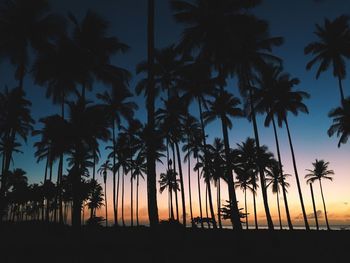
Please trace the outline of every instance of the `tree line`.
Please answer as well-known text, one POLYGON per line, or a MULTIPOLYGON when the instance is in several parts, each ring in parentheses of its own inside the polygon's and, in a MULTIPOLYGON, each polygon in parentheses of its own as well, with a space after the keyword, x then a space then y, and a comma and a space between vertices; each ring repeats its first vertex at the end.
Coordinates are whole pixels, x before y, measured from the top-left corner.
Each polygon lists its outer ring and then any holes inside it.
MULTIPOLYGON (((65 17, 52 12, 46 0, 17 0, 3 2, 0 11, 0 31, 4 37, 0 42, 1 57, 16 66, 15 76, 19 86, 10 89, 6 88, 0 95, 0 151, 2 158, 0 198, 0 218, 10 220, 27 218, 65 223, 69 214, 73 227, 81 227, 84 206, 90 210, 89 223, 98 223, 103 219, 96 216, 96 210, 105 205, 106 226, 108 222, 106 182, 108 171, 112 176, 113 225, 124 225, 125 177, 130 175, 131 225, 134 225, 134 186, 136 182, 136 225, 139 225, 138 207, 140 179, 146 178, 149 222, 151 227, 159 224, 157 201, 157 183, 161 192, 168 191, 169 220, 188 225, 186 214, 190 210, 190 224, 200 223, 202 228, 206 222, 214 228, 222 228, 222 219, 229 219, 234 229, 241 231, 243 222, 248 229, 247 191, 253 195, 255 228, 258 228, 255 197, 261 191, 268 228, 274 229, 268 202, 268 187, 276 194, 280 228, 282 228, 279 193, 282 193, 288 228, 293 229, 287 200, 288 175, 284 174, 277 128, 286 127, 288 140, 305 228, 310 229, 305 209, 289 121, 289 114, 309 113, 305 100, 310 96, 307 92, 296 89, 301 80, 283 71, 283 59, 273 54, 274 48, 283 44, 283 38, 270 36, 268 23, 250 12, 262 1, 247 1, 227 0, 169 1, 175 20, 184 27, 181 39, 172 45, 158 49, 154 47, 154 20, 155 0, 148 0, 148 57, 137 65, 136 72, 144 76, 135 87, 136 95, 144 94, 148 120, 139 120, 135 113, 139 106, 133 100, 134 92, 130 85, 131 73, 110 61, 112 56, 129 51, 129 46, 108 33, 109 22, 90 9, 80 22, 72 13, 65 17), (34 145, 36 160, 46 162, 42 184, 28 185, 24 170, 11 168, 13 154, 19 151, 30 134, 38 139, 34 145), (46 89, 46 95, 59 109, 57 114, 39 118, 42 129, 34 129, 35 120, 31 116, 31 103, 26 97, 25 77, 32 77, 35 84, 46 89), (229 134, 235 118, 247 118, 252 125, 254 136, 232 148, 229 134), (261 142, 256 118, 259 113, 265 116, 264 125, 273 128, 277 158, 261 142), (206 125, 216 120, 220 123, 222 136, 209 143, 206 125), (194 168, 197 178, 198 197, 192 196, 191 173, 191 161, 195 161, 194 168), (104 83, 105 89, 99 92, 92 102, 85 95, 92 91, 97 81, 104 83), (238 79, 239 96, 234 95, 226 83, 232 76, 238 79), (108 159, 97 169, 101 151, 101 142, 107 143, 108 159), (239 207, 236 192, 239 188, 243 190, 245 198, 244 209, 239 207), (221 205, 221 186, 227 187, 229 201, 221 205), (192 207, 192 198, 198 198, 200 214, 196 217, 192 207), (166 170, 157 182, 156 165, 163 165, 166 170), (213 187, 216 188, 217 212, 213 209, 213 187), (104 188, 96 180, 97 172, 103 176, 104 188), (201 192, 205 191, 205 215, 202 207, 201 192), (198 117, 191 111, 192 107, 198 108, 198 117), (184 182, 187 178, 189 188, 185 189, 184 182), (206 189, 200 189, 202 180, 206 189), (122 214, 119 222, 119 204, 122 214), (187 190, 189 199, 184 198, 187 190), (58 163, 56 172, 53 166, 58 163)), ((338 81, 341 98, 339 107, 330 111, 329 117, 333 118, 333 124, 328 131, 329 137, 335 134, 340 138, 338 146, 346 143, 350 133, 350 99, 344 95, 342 81, 345 77, 346 61, 350 56, 350 40, 349 17, 343 15, 331 21, 327 19, 316 27, 316 41, 306 46, 305 53, 315 55, 305 68, 310 69, 319 62, 316 78, 331 65, 338 81)), ((312 184, 317 178, 320 183, 326 221, 329 229, 321 179, 331 179, 332 171, 325 160, 316 160, 306 177, 314 200, 312 184)))

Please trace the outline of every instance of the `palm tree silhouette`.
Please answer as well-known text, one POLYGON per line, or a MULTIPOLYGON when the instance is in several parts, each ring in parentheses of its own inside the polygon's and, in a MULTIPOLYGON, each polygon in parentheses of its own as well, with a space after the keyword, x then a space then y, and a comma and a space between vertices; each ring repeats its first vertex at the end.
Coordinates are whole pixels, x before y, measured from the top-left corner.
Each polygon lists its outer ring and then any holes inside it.
POLYGON ((328 168, 329 162, 325 162, 324 160, 320 160, 316 159, 314 163, 312 163, 313 167, 313 169, 305 169, 310 173, 304 176, 307 180, 307 183, 312 183, 317 180, 319 180, 320 187, 321 193, 324 209, 325 216, 327 228, 329 231, 330 229, 325 202, 324 197, 321 180, 324 179, 331 180, 332 182, 333 178, 330 176, 335 174, 333 170, 328 170, 328 168))
POLYGON ((106 228, 108 225, 108 214, 107 197, 107 192, 106 188, 107 182, 107 175, 108 171, 112 171, 112 165, 111 165, 109 160, 106 160, 101 166, 98 170, 98 173, 102 176, 103 176, 104 187, 105 205, 106 224, 106 228))
POLYGON ((283 170, 281 175, 281 172, 280 167, 278 162, 277 161, 272 163, 272 164, 268 169, 266 173, 266 187, 267 187, 271 186, 272 192, 277 194, 276 195, 277 204, 279 220, 280 228, 282 231, 282 223, 280 210, 279 197, 280 187, 283 188, 287 188, 289 187, 289 183, 285 181, 287 176, 292 176, 288 174, 283 174, 283 170))
POLYGON ((289 75, 285 73, 284 77, 279 79, 279 89, 275 91, 275 100, 268 113, 269 116, 276 115, 279 127, 282 127, 283 123, 285 124, 287 131, 290 149, 291 150, 293 165, 294 173, 296 178, 299 196, 300 201, 305 225, 306 229, 309 230, 309 225, 307 220, 301 188, 297 168, 294 150, 290 131, 287 118, 288 112, 290 112, 297 116, 299 112, 308 113, 308 107, 303 103, 303 99, 309 98, 309 94, 305 92, 301 91, 293 91, 293 87, 299 83, 299 79, 295 78, 291 79, 289 75))
POLYGON ((345 99, 341 102, 341 106, 331 110, 328 115, 329 117, 333 118, 333 123, 328 130, 328 134, 331 138, 336 132, 338 138, 339 136, 340 138, 338 143, 338 147, 342 146, 340 145, 346 143, 350 135, 350 124, 349 126, 350 120, 350 97, 345 99))
POLYGON ((169 169, 165 172, 167 173, 161 173, 160 176, 159 185, 160 183, 160 193, 161 193, 166 189, 168 189, 169 194, 170 204, 169 211, 170 209, 171 220, 174 220, 173 204, 172 197, 172 193, 175 192, 175 193, 180 190, 178 181, 180 180, 176 179, 176 173, 171 168, 169 171, 169 169))
MULTIPOLYGON (((195 167, 199 161, 199 156, 202 149, 202 143, 203 139, 201 137, 202 133, 198 121, 194 117, 187 115, 186 120, 184 126, 184 131, 186 135, 187 133, 187 138, 184 138, 185 142, 182 149, 185 153, 184 160, 188 162, 188 170, 190 167, 190 159, 193 154, 193 158, 197 161, 195 167)), ((200 184, 200 171, 201 170, 197 169, 197 178, 198 198, 200 218, 201 219, 203 218, 202 211, 201 189, 200 184)), ((192 219, 193 220, 191 200, 191 195, 190 178, 189 176, 189 190, 190 196, 189 195, 190 203, 190 207, 192 219)), ((203 228, 203 220, 200 220, 201 227, 203 228)), ((190 175, 190 169, 187 173, 190 175)))
POLYGON ((333 76, 339 79, 338 80, 341 102, 345 99, 344 93, 342 85, 342 81, 345 77, 346 73, 346 66, 345 59, 349 58, 350 48, 348 44, 350 40, 349 16, 342 15, 331 21, 325 18, 324 25, 316 24, 316 30, 314 33, 317 37, 319 41, 315 41, 306 46, 304 50, 305 54, 310 54, 314 55, 313 59, 307 64, 306 69, 310 70, 316 63, 320 63, 316 75, 317 80, 321 74, 328 69, 331 64, 333 67, 333 76))
MULTIPOLYGON (((257 92, 256 97, 256 110, 260 112, 266 113, 266 116, 264 124, 266 127, 270 125, 271 121, 273 126, 276 148, 277 152, 278 162, 280 169, 281 177, 283 173, 282 168, 282 162, 281 158, 280 149, 274 114, 269 110, 276 101, 276 96, 281 85, 284 85, 285 78, 289 78, 288 74, 282 72, 282 67, 277 65, 269 64, 264 68, 260 74, 260 77, 256 78, 255 80, 260 88, 257 92)), ((286 214, 289 229, 293 229, 289 209, 287 198, 287 193, 286 189, 284 185, 284 181, 282 181, 282 191, 284 199, 286 214)))
MULTIPOLYGON (((103 203, 103 198, 104 196, 102 186, 95 180, 93 179, 89 181, 90 190, 89 192, 89 196, 87 204, 88 207, 93 213, 89 220, 93 220, 94 217, 96 217, 96 209, 97 209, 101 208, 104 204, 103 203)), ((106 216, 106 220, 107 222, 107 218, 106 216)))
MULTIPOLYGON (((116 128, 120 129, 122 119, 129 121, 133 118, 134 112, 138 107, 135 103, 128 100, 133 94, 124 86, 114 86, 110 92, 106 91, 102 94, 98 93, 97 98, 103 101, 106 113, 107 113, 110 119, 111 126, 112 130, 112 139, 113 151, 116 152, 116 128)), ((114 220, 114 224, 117 225, 117 220, 116 197, 116 187, 115 189, 116 181, 116 169, 113 169, 113 202, 114 220)), ((116 154, 113 154, 113 166, 116 166, 116 154)))
POLYGON ((218 92, 218 93, 214 101, 209 101, 209 110, 204 113, 204 118, 206 123, 210 122, 217 118, 221 120, 224 143, 224 147, 226 163, 226 168, 225 170, 226 174, 225 178, 227 182, 228 186, 229 197, 229 201, 233 206, 231 210, 232 211, 231 216, 232 216, 231 221, 233 227, 239 230, 242 228, 240 223, 239 212, 237 205, 237 200, 234 188, 234 182, 232 174, 232 170, 230 156, 230 149, 228 132, 228 128, 231 129, 232 125, 230 118, 237 117, 243 117, 243 112, 238 106, 240 103, 239 99, 235 97, 229 93, 222 90, 218 92))
MULTIPOLYGON (((247 108, 251 112, 248 116, 253 124, 254 135, 259 155, 260 143, 256 118, 255 99, 255 90, 253 87, 252 82, 254 73, 252 72, 255 70, 259 72, 266 66, 267 62, 280 63, 281 61, 279 58, 271 54, 272 47, 281 45, 284 40, 280 37, 269 37, 268 24, 264 21, 251 16, 242 19, 240 27, 241 26, 237 33, 238 38, 240 42, 239 48, 235 51, 232 68, 233 68, 239 78, 241 94, 246 100, 247 108)), ((273 229, 273 224, 269 209, 264 173, 261 167, 259 171, 261 187, 265 212, 269 229, 273 229)))
POLYGON ((26 142, 28 135, 33 128, 34 121, 31 117, 30 108, 31 102, 25 99, 25 94, 23 90, 19 88, 9 90, 6 88, 3 93, 0 93, 1 110, 0 120, 0 132, 2 148, 2 169, 0 193, 0 222, 2 218, 6 204, 5 203, 5 194, 6 176, 9 170, 13 154, 20 145, 16 139, 17 137, 21 137, 26 142))
POLYGON ((50 46, 50 40, 62 34, 65 30, 64 20, 56 14, 50 13, 50 7, 48 1, 42 0, 17 0, 13 1, 3 1, 0 13, 1 18, 0 27, 0 34, 4 37, 1 44, 1 53, 6 55, 12 64, 16 66, 15 78, 19 81, 18 88, 23 89, 24 78, 27 72, 31 50, 40 51, 44 50, 50 46))

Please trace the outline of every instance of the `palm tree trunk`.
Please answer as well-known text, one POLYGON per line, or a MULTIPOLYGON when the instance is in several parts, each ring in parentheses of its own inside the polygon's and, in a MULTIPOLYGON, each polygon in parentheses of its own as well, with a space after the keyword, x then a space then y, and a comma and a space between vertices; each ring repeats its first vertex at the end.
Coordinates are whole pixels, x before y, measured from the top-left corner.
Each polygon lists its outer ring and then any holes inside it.
POLYGON ((194 225, 193 216, 192 204, 191 189, 191 176, 190 159, 190 152, 189 149, 187 153, 188 155, 188 186, 189 196, 190 212, 191 222, 192 226, 194 225))
POLYGON ((137 181, 136 196, 136 218, 137 226, 139 226, 139 209, 138 205, 139 193, 139 175, 137 175, 137 181))
POLYGON ((82 201, 80 196, 80 192, 81 186, 80 187, 81 181, 81 176, 79 172, 81 169, 80 170, 80 165, 77 163, 74 164, 75 168, 72 168, 75 170, 73 176, 72 184, 73 200, 72 219, 72 225, 75 230, 76 230, 80 229, 81 223, 81 211, 82 201))
POLYGON ((239 212, 235 190, 234 184, 234 180, 233 178, 231 165, 230 150, 228 132, 227 124, 225 123, 224 116, 221 116, 221 120, 223 136, 225 149, 226 165, 226 176, 228 188, 229 198, 230 207, 231 211, 231 218, 230 218, 233 229, 242 230, 242 227, 240 219, 239 212))
POLYGON ((115 170, 116 164, 116 150, 115 131, 115 122, 116 121, 112 120, 112 133, 113 151, 113 188, 112 192, 113 190, 112 196, 113 194, 113 207, 114 221, 114 225, 117 226, 118 224, 117 217, 116 198, 116 168, 115 170))
MULTIPOLYGON (((155 0, 148 0, 148 93, 146 105, 147 107, 147 121, 148 127, 153 136, 155 124, 155 98, 154 71, 153 67, 154 63, 154 20, 155 4, 155 0)), ((151 228, 159 224, 159 220, 157 202, 156 171, 156 158, 155 149, 152 140, 153 140, 152 135, 147 141, 147 181, 148 208, 148 212, 150 224, 151 228)))
MULTIPOLYGON (((265 212, 269 230, 273 230, 274 228, 273 223, 270 212, 268 201, 266 186, 265 177, 263 169, 259 164, 259 169, 260 181, 262 193, 265 212)), ((260 144, 258 130, 255 112, 254 106, 254 102, 253 97, 251 85, 248 82, 249 90, 250 103, 251 116, 253 123, 253 127, 255 140, 257 149, 258 155, 260 154, 260 144)), ((260 156, 258 156, 259 160, 260 156)))
POLYGON ((340 76, 338 76, 338 80, 340 93, 341 99, 341 105, 342 103, 345 99, 342 85, 342 80, 340 76))
MULTIPOLYGON (((175 149, 174 144, 171 144, 172 149, 173 161, 173 170, 176 175, 176 164, 175 153, 175 149)), ((177 189, 175 189, 176 206, 176 220, 179 221, 179 216, 178 201, 177 189)))
MULTIPOLYGON (((278 160, 279 165, 280 173, 283 179, 283 168, 281 159, 279 143, 277 131, 275 122, 274 117, 272 117, 272 121, 274 133, 275 140, 277 152, 278 160)), ((293 227, 291 220, 288 203, 287 198, 287 193, 284 180, 282 180, 282 191, 284 199, 284 203, 285 207, 287 220, 290 231, 291 229, 292 231, 293 227)))
POLYGON ((131 227, 133 227, 133 220, 134 222, 133 217, 133 182, 132 171, 131 173, 131 177, 130 181, 131 185, 130 198, 130 204, 131 202, 130 209, 131 214, 130 219, 131 223, 131 227))
MULTIPOLYGON (((258 228, 257 214, 256 205, 256 199, 255 194, 256 196, 255 192, 253 192, 253 201, 254 211, 255 227, 256 231, 258 228)), ((255 191, 256 189, 253 190, 255 191)))
POLYGON ((284 229, 282 227, 281 215, 280 210, 279 195, 279 191, 276 192, 277 200, 278 214, 279 218, 280 230, 284 229))
POLYGON ((117 187, 116 192, 117 190, 116 197, 116 202, 115 211, 116 223, 117 227, 119 225, 118 220, 119 200, 119 190, 120 174, 120 170, 118 167, 117 174, 117 187))
POLYGON ((312 183, 310 183, 310 190, 312 198, 313 207, 315 220, 316 224, 316 229, 319 230, 318 218, 317 213, 316 207, 315 203, 313 190, 312 183))
POLYGON ((245 207, 246 225, 246 230, 247 230, 249 229, 248 216, 247 204, 247 200, 246 187, 244 190, 245 207))
POLYGON ((173 206, 173 202, 172 191, 170 187, 169 191, 170 197, 170 214, 171 214, 170 216, 171 220, 174 220, 174 215, 173 206))
POLYGON ((218 218, 219 228, 222 229, 221 212, 221 189, 220 178, 218 178, 217 185, 217 204, 218 218))
MULTIPOLYGON (((202 133, 204 150, 205 164, 208 163, 207 160, 207 148, 205 131, 204 124, 203 116, 202 103, 200 97, 198 97, 198 103, 199 107, 200 119, 202 133)), ((205 181, 207 185, 208 197, 209 201, 209 205, 211 216, 213 223, 213 228, 216 229, 217 227, 217 225, 214 212, 212 198, 210 181, 205 180, 205 181)))
POLYGON ((287 130, 287 131, 292 157, 294 171, 297 183, 298 190, 300 202, 301 204, 304 221, 305 226, 306 230, 310 230, 309 225, 307 219, 306 213, 303 200, 299 178, 297 170, 296 162, 294 152, 291 136, 288 124, 287 118, 284 119, 284 120, 287 130))
POLYGON ((173 143, 175 144, 177 156, 178 161, 178 165, 180 180, 181 195, 182 201, 182 210, 183 224, 186 228, 186 207, 185 202, 186 204, 185 196, 183 176, 182 169, 182 160, 180 155, 180 151, 179 147, 178 142, 173 143))
POLYGON ((122 214, 122 223, 123 227, 125 227, 124 212, 124 183, 125 171, 123 167, 122 170, 122 210, 121 208, 122 212, 121 210, 122 214))
MULTIPOLYGON (((204 228, 203 221, 202 207, 201 196, 200 178, 200 172, 198 168, 197 173, 197 180, 198 192, 199 204, 200 216, 201 228, 204 228)), ((197 155, 197 163, 199 162, 198 157, 197 155)))
POLYGON ((324 198, 323 190, 322 186, 321 179, 319 179, 319 183, 321 192, 322 199, 324 208, 325 217, 327 228, 327 230, 331 230, 330 229, 327 213, 326 206, 324 198))
POLYGON ((108 211, 107 198, 107 194, 106 187, 107 183, 105 180, 104 185, 105 190, 104 188, 105 196, 105 207, 106 223, 106 227, 108 227, 108 211))
POLYGON ((210 225, 209 219, 208 208, 208 186, 206 183, 206 190, 205 195, 206 207, 205 205, 206 213, 206 218, 209 230, 211 228, 210 225))

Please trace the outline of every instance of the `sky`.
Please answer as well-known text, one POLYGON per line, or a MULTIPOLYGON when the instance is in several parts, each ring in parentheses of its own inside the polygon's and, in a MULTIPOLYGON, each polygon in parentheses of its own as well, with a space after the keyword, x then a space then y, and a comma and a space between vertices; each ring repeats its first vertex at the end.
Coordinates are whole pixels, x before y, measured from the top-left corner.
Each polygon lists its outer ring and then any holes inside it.
MULTIPOLYGON (((324 192, 329 218, 331 224, 350 224, 350 196, 348 191, 350 184, 350 165, 348 158, 350 151, 350 144, 337 147, 337 137, 329 138, 327 132, 332 120, 326 116, 331 109, 338 106, 340 98, 336 79, 332 77, 331 71, 326 72, 316 81, 315 70, 306 71, 305 65, 311 58, 304 55, 304 47, 315 39, 314 33, 315 23, 322 23, 325 17, 332 19, 342 14, 350 14, 350 6, 347 0, 298 0, 292 1, 264 0, 262 4, 252 11, 258 16, 269 21, 271 36, 283 36, 286 42, 280 47, 274 49, 273 53, 284 59, 284 70, 302 81, 296 89, 307 91, 312 97, 306 101, 310 114, 302 114, 297 117, 289 116, 290 126, 305 205, 307 213, 312 217, 312 207, 310 191, 304 179, 305 169, 311 169, 314 159, 324 159, 330 162, 329 168, 335 171, 334 181, 323 182, 324 192)), ((118 55, 113 58, 112 62, 129 70, 134 75, 129 87, 133 89, 140 77, 136 75, 135 66, 147 57, 147 0, 51 0, 52 10, 64 15, 71 12, 81 19, 89 8, 110 20, 110 35, 116 36, 123 42, 130 46, 130 51, 123 55, 118 55)), ((155 47, 162 48, 177 42, 180 38, 183 27, 174 21, 168 0, 156 0, 155 25, 155 47)), ((291 186, 288 190, 288 198, 293 224, 301 224, 301 212, 286 131, 282 128, 278 130, 285 173, 294 175, 288 179, 291 186)), ((34 157, 33 143, 39 138, 29 138, 27 143, 23 148, 23 154, 14 156, 14 167, 26 170, 30 183, 43 181, 44 163, 37 163, 34 157)), ((32 101, 32 113, 35 120, 45 116, 59 112, 59 106, 52 106, 49 100, 45 98, 45 89, 35 85, 28 74, 24 82, 28 98, 32 101)), ((252 126, 246 119, 235 119, 229 135, 232 148, 253 134, 252 126)), ((275 154, 275 147, 272 128, 264 128, 263 118, 259 116, 258 120, 261 143, 266 145, 275 154)), ((10 87, 15 86, 13 67, 5 60, 0 65, 1 83, 10 87)), ((147 202, 144 181, 140 185, 140 216, 143 222, 147 223, 147 202)), ((216 137, 221 137, 221 124, 215 121, 206 128, 210 143, 216 137)), ((158 194, 158 206, 161 219, 166 219, 168 214, 167 205, 167 194, 158 194)), ((277 225, 276 197, 269 188, 268 192, 272 217, 277 225)), ((266 224, 260 191, 257 197, 259 222, 266 224)), ((130 212, 129 175, 126 179, 126 217, 129 218, 130 212)), ((319 186, 315 184, 314 188, 317 210, 323 211, 319 186)), ((111 194, 112 190, 110 175, 107 189, 109 218, 112 219, 111 194)), ((142 120, 145 116, 143 97, 136 97, 136 102, 141 106, 136 116, 142 120)), ((198 215, 198 196, 197 189, 193 187, 194 214, 198 215)), ((235 81, 230 81, 227 89, 235 95, 240 96, 235 81)), ((105 89, 98 82, 88 96, 94 99, 95 93, 105 89)), ((350 82, 348 77, 343 83, 345 95, 350 95, 350 82)), ((240 207, 244 205, 243 193, 238 189, 237 193, 240 207)), ((228 199, 226 185, 222 184, 223 195, 222 201, 228 199)), ((248 194, 248 211, 252 213, 252 197, 248 194)), ((282 218, 285 223, 285 216, 282 196, 280 198, 282 218)), ((196 184, 196 175, 193 171, 190 176, 192 185, 196 184)), ((188 186, 187 167, 184 172, 185 180, 185 190, 188 186)), ((157 173, 164 172, 164 167, 158 163, 157 173)), ((106 159, 106 153, 102 149, 101 163, 106 159)), ((325 220, 321 215, 321 225, 325 220)), ((202 194, 205 188, 202 182, 202 194)), ((188 194, 186 190, 186 198, 188 204, 188 194)), ((34 128, 41 128, 38 124, 34 128)), ((254 219, 251 213, 250 220, 254 219)), ((193 114, 199 114, 195 110, 193 114)))

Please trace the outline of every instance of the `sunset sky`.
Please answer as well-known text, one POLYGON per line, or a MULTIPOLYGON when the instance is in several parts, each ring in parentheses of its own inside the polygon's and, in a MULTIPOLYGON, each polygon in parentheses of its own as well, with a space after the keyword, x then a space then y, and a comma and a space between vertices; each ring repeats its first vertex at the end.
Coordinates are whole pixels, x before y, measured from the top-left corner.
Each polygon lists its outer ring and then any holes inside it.
MULTIPOLYGON (((350 6, 347 0, 300 0, 292 1, 266 0, 254 12, 257 16, 270 21, 271 35, 285 37, 285 44, 274 50, 274 54, 284 59, 284 70, 302 81, 297 88, 310 93, 311 98, 305 101, 310 111, 309 115, 302 114, 298 117, 290 116, 290 125, 307 214, 313 215, 310 191, 304 179, 305 169, 311 169, 316 158, 328 161, 335 173, 333 182, 324 181, 323 186, 330 224, 350 224, 350 178, 349 174, 350 168, 349 156, 350 152, 350 143, 337 147, 337 137, 329 138, 327 132, 332 120, 326 116, 331 109, 338 106, 340 101, 337 83, 329 70, 316 80, 314 70, 307 72, 304 65, 312 58, 303 54, 304 47, 314 39, 315 23, 322 23, 325 17, 332 19, 342 14, 350 14, 350 6)), ((127 69, 134 75, 129 87, 133 90, 140 77, 135 74, 135 65, 146 57, 147 1, 141 0, 56 0, 52 0, 52 10, 65 14, 69 11, 81 18, 89 8, 104 16, 111 24, 110 34, 116 36, 132 48, 127 54, 116 56, 112 62, 127 69)), ((162 48, 179 41, 183 27, 175 23, 168 1, 156 0, 156 48, 162 48)), ((291 186, 288 190, 288 197, 293 224, 302 223, 301 212, 286 131, 283 126, 279 131, 284 172, 293 175, 287 179, 291 186)), ((45 163, 35 163, 33 143, 39 139, 30 137, 23 149, 24 154, 15 154, 14 159, 15 168, 24 168, 31 183, 43 181, 45 163)), ((36 121, 42 117, 59 112, 59 106, 52 106, 51 101, 45 98, 45 89, 34 85, 31 78, 27 75, 24 88, 29 99, 33 102, 32 115, 36 121)), ((230 134, 230 143, 232 147, 249 137, 253 137, 252 125, 245 119, 235 119, 230 134)), ((276 152, 272 128, 264 128, 261 115, 258 119, 261 143, 268 146, 270 151, 276 152)), ((0 63, 1 82, 11 88, 15 85, 13 68, 6 62, 0 63)), ((147 224, 147 206, 145 181, 141 181, 140 190, 140 218, 147 224)), ((158 206, 161 219, 166 219, 168 215, 168 194, 158 194, 158 206)), ((206 132, 209 136, 208 142, 212 142, 214 137, 222 137, 221 124, 215 121, 206 128, 206 132)), ((191 169, 194 215, 198 216, 198 195, 196 185, 196 173, 191 169)), ((268 189, 270 207, 274 222, 278 225, 278 218, 275 195, 268 189)), ((126 176, 126 218, 130 216, 130 176, 126 176)), ((259 220, 262 225, 266 224, 260 189, 257 198, 259 220)), ((135 117, 145 121, 144 97, 135 98, 140 108, 135 117)), ((315 183, 314 188, 317 210, 323 211, 319 185, 315 183)), ((112 220, 111 181, 112 177, 110 173, 107 191, 109 206, 109 219, 112 220)), ((236 81, 232 79, 226 89, 239 97, 236 81)), ((96 94, 105 88, 97 83, 88 95, 92 100, 96 94)), ((248 193, 248 209, 250 213, 250 220, 253 220, 252 195, 248 193)), ((186 162, 184 169, 186 199, 188 203, 188 179, 186 162)), ((350 96, 350 82, 348 77, 344 82, 344 91, 346 96, 350 96)), ((222 200, 228 200, 227 186, 222 182, 222 200)), ((244 197, 241 191, 237 190, 239 206, 244 207, 244 197)), ((106 153, 102 143, 100 164, 105 161, 106 153)), ((202 200, 205 214, 205 189, 202 181, 202 200)), ((283 220, 285 220, 285 211, 281 194, 281 211, 283 220)), ((157 175, 164 171, 164 165, 157 164, 157 175)), ((213 196, 215 205, 216 190, 213 186, 213 196)), ((193 107, 193 114, 198 117, 198 112, 193 107)), ((321 224, 325 223, 322 213, 321 224)), ((35 129, 41 126, 36 124, 35 129)), ((189 217, 189 204, 187 213, 189 217)), ((102 208, 101 215, 105 212, 102 208)), ((102 183, 102 177, 98 180, 102 183)), ((309 223, 314 224, 313 220, 309 223)))

